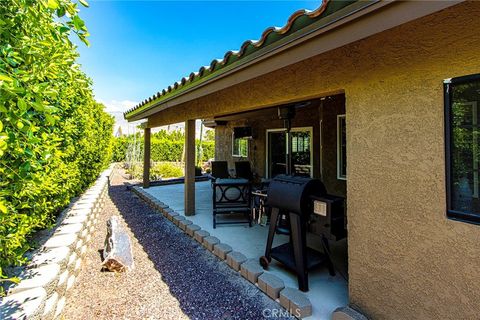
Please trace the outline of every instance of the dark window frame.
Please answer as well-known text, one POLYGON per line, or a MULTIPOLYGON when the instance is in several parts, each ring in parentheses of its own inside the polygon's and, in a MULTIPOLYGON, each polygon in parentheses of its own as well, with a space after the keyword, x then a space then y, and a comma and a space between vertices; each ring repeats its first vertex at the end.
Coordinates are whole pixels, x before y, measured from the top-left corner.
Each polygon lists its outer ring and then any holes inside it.
POLYGON ((445 157, 446 187, 446 192, 447 208, 446 212, 447 218, 473 224, 480 225, 480 213, 472 213, 455 210, 452 210, 452 182, 453 184, 452 175, 452 164, 451 153, 453 147, 451 117, 451 113, 453 95, 451 91, 452 86, 475 81, 480 81, 480 74, 474 74, 448 79, 444 81, 444 90, 445 134, 445 157))
POLYGON ((346 157, 346 118, 346 114, 338 114, 337 117, 337 151, 336 149, 337 155, 337 180, 341 180, 346 181, 347 179, 347 169, 346 167, 348 162, 347 158, 344 163, 343 158, 344 155, 346 159, 346 157), (345 138, 345 150, 343 150, 343 141, 345 138), (345 172, 343 172, 343 168, 345 163, 345 172), (345 135, 343 130, 345 127, 345 135))

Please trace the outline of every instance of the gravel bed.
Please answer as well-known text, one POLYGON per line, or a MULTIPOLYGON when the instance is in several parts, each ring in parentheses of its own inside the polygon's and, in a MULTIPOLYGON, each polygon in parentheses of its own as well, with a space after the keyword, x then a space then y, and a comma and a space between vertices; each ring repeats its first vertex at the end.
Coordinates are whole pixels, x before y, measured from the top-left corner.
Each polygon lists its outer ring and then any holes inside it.
POLYGON ((260 319, 264 318, 285 319, 285 317, 271 315, 284 312, 278 304, 267 297, 255 286, 248 282, 196 242, 126 189, 124 176, 117 170, 111 177, 110 197, 107 201, 100 217, 80 273, 74 287, 69 295, 64 312, 64 319, 246 319, 260 319), (101 254, 106 234, 106 221, 112 215, 119 215, 127 229, 132 241, 135 268, 131 272, 118 274, 101 271, 101 254))

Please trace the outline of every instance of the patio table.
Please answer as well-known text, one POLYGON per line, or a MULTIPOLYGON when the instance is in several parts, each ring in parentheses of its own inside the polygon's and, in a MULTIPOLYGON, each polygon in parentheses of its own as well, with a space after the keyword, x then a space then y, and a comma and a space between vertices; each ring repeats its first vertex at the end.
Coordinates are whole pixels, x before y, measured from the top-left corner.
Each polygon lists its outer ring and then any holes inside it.
POLYGON ((247 223, 248 221, 250 228, 252 223, 251 210, 251 183, 246 179, 235 179, 228 178, 224 179, 217 179, 212 182, 213 192, 213 226, 215 229, 217 224, 230 224, 247 223), (232 214, 242 214, 245 216, 245 220, 235 220, 217 221, 217 215, 230 215, 232 214))

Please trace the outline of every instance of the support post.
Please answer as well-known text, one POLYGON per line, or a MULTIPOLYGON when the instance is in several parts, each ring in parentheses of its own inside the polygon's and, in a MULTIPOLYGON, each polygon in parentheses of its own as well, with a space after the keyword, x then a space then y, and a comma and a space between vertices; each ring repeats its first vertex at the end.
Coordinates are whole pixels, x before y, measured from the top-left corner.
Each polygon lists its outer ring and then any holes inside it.
POLYGON ((150 179, 149 181, 150 173, 150 163, 151 138, 150 140, 151 133, 151 129, 149 128, 144 128, 144 155, 143 176, 143 188, 149 188, 150 184, 150 179))
POLYGON ((185 182, 184 186, 185 190, 184 194, 185 212, 185 216, 190 216, 195 214, 195 157, 196 153, 195 146, 195 120, 187 120, 185 123, 185 182))

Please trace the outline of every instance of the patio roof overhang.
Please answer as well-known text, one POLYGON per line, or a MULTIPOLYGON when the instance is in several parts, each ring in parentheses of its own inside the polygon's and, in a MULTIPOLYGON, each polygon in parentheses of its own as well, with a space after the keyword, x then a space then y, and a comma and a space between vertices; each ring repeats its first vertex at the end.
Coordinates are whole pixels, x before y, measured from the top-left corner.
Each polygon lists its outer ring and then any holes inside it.
MULTIPOLYGON (((124 117, 129 121, 148 119, 147 127, 154 127, 197 118, 211 118, 217 115, 205 112, 191 116, 186 110, 165 116, 165 111, 216 92, 236 85, 353 42, 454 5, 463 1, 379 1, 375 0, 342 2, 325 0, 317 10, 311 12, 299 11, 291 16, 286 26, 280 29, 269 28, 263 32, 261 40, 257 42, 248 41, 243 44, 239 53, 227 52, 223 60, 214 60, 209 67, 201 67, 198 73, 194 73, 148 99, 125 113, 124 117)), ((225 110, 226 115, 236 110, 225 110)), ((252 110, 258 108, 266 106, 252 106, 252 110)))

